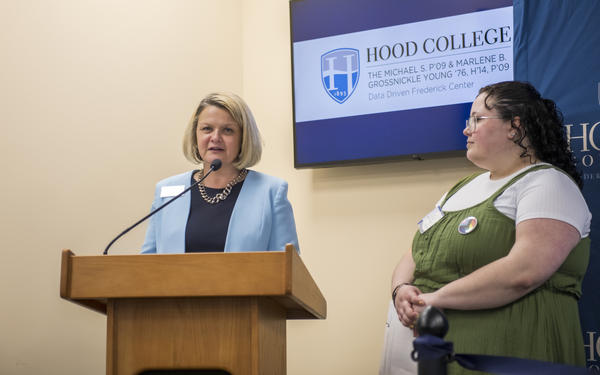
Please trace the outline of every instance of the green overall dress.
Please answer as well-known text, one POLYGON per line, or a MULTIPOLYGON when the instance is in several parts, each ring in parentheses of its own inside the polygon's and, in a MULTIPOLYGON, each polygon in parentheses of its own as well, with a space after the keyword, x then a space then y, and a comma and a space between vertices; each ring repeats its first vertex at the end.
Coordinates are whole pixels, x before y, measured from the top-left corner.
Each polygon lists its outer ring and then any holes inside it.
MULTIPOLYGON (((454 343, 455 353, 499 355, 541 360, 581 366, 585 365, 585 353, 580 325, 577 301, 581 294, 581 283, 588 264, 590 242, 588 237, 581 240, 558 270, 540 287, 510 304, 497 308, 478 310, 444 310, 449 322, 449 331, 445 339, 454 343)), ((543 168, 552 168, 546 165, 531 168, 513 178, 486 200, 470 208, 452 212, 444 212, 444 216, 424 233, 417 232, 414 238, 412 254, 415 262, 414 283, 423 293, 432 292, 453 281, 467 275, 481 267, 507 255, 515 241, 515 222, 497 210, 493 203, 507 188, 528 173, 543 168), (477 227, 467 234, 459 233, 458 228, 463 219, 473 216, 477 219, 477 227)), ((450 190, 442 204, 462 187, 478 175, 474 174, 462 180, 450 190)), ((476 374, 461 368, 455 361, 448 368, 448 374, 476 374)))

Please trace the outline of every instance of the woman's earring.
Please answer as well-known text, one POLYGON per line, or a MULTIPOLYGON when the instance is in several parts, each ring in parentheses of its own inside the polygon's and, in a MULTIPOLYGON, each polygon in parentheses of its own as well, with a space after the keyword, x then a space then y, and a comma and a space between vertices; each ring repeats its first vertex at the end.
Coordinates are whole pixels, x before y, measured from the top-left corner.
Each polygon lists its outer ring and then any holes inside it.
POLYGON ((516 132, 512 131, 513 132, 510 132, 509 136, 511 137, 509 138, 514 138, 516 136, 516 132))

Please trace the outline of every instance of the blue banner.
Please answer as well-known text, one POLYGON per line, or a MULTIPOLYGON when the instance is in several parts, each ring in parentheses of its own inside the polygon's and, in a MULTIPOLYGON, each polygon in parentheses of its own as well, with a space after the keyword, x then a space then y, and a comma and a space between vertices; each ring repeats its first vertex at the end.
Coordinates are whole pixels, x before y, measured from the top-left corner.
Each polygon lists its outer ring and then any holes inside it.
POLYGON ((583 296, 580 301, 580 313, 588 368, 600 370, 600 243, 600 194, 600 27, 600 0, 514 0, 514 53, 515 59, 514 70, 515 80, 527 81, 533 84, 543 96, 555 101, 564 114, 566 131, 584 181, 583 193, 593 216, 591 232, 592 243, 590 262, 583 284, 583 296))

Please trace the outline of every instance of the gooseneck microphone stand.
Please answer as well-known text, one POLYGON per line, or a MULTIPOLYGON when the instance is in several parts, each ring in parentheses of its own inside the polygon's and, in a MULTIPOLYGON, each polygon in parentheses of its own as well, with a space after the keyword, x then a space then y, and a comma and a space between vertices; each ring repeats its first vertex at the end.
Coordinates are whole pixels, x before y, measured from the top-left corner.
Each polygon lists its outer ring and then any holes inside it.
POLYGON ((192 184, 186 189, 173 198, 162 205, 156 209, 152 211, 147 215, 126 229, 113 239, 108 245, 104 251, 102 255, 107 255, 109 249, 112 245, 115 242, 124 235, 141 223, 165 207, 202 182, 214 171, 218 170, 222 164, 221 160, 215 159, 211 164, 208 172, 201 178, 196 182, 192 184))

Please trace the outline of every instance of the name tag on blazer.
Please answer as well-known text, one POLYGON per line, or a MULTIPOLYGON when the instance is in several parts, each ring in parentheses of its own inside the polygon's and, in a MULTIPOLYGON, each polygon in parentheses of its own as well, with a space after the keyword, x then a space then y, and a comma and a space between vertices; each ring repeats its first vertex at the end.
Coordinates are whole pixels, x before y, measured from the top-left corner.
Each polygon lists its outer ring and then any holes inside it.
POLYGON ((185 185, 176 185, 172 186, 165 186, 161 187, 160 196, 162 198, 169 197, 173 197, 179 194, 185 190, 185 185))

